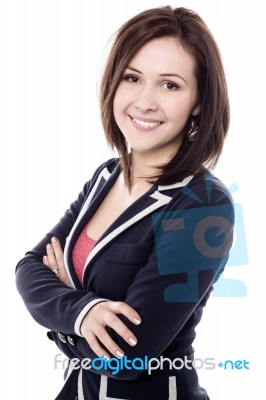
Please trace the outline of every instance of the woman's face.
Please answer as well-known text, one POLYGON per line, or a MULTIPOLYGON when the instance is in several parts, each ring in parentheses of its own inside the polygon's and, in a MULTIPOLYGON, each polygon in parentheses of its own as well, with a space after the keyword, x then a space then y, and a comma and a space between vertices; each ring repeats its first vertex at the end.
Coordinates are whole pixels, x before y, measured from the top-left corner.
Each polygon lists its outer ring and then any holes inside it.
POLYGON ((183 48, 175 39, 164 37, 162 38, 154 39, 144 45, 132 59, 126 69, 115 95, 113 109, 116 122, 133 152, 145 152, 162 153, 169 156, 174 155, 178 150, 182 141, 181 133, 189 117, 199 113, 200 107, 197 103, 197 83, 195 75, 196 67, 194 57, 183 49, 183 48))

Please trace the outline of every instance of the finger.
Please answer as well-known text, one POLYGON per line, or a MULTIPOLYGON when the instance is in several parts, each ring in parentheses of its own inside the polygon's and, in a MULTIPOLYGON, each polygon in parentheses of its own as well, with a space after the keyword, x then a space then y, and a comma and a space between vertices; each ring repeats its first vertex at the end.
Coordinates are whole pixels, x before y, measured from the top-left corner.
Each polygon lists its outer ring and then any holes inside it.
POLYGON ((46 249, 47 253, 47 257, 48 267, 53 270, 58 268, 57 259, 56 261, 54 250, 51 244, 47 244, 46 249))
POLYGON ((60 268, 63 267, 64 267, 64 255, 59 241, 56 237, 52 237, 51 242, 54 251, 54 255, 57 262, 57 264, 60 268))
MULTIPOLYGON (((93 330, 94 333, 108 349, 112 353, 119 357, 122 353, 121 349, 119 349, 117 345, 111 338, 105 328, 106 325, 111 328, 125 340, 129 345, 134 346, 137 344, 137 339, 132 332, 116 314, 114 310, 110 310, 112 301, 107 304, 99 303, 90 310, 90 314, 92 317, 94 313, 98 314, 98 320, 101 324, 98 324, 99 328, 93 330), (99 314, 99 308, 103 308, 102 309, 99 314), (100 314, 100 320, 99 318, 100 314)), ((121 302, 117 302, 118 309, 121 309, 121 302)), ((132 310, 133 310, 130 306, 128 307, 132 310)), ((92 325, 90 324, 90 325, 92 329, 92 325)))
MULTIPOLYGON (((120 359, 121 358, 125 355, 123 351, 111 338, 104 326, 101 325, 100 324, 94 332, 95 335, 106 348, 106 349, 116 357, 120 359)), ((96 350, 101 354, 102 349, 99 343, 97 344, 93 342, 93 345, 96 346, 96 350)))
MULTIPOLYGON (((105 318, 105 323, 111 328, 119 334, 129 345, 134 346, 137 344, 137 339, 135 336, 128 328, 117 316, 110 312, 105 318)), ((110 347, 107 348, 111 351, 110 347)))
POLYGON ((49 267, 48 257, 45 255, 43 258, 43 264, 48 267, 49 267))
POLYGON ((110 356, 100 345, 95 335, 89 334, 91 335, 87 335, 86 339, 91 348, 98 357, 105 357, 109 359, 110 357, 110 356))
POLYGON ((130 306, 127 303, 123 302, 112 302, 110 305, 110 309, 114 311, 117 314, 122 314, 132 322, 137 325, 139 325, 141 322, 141 318, 137 312, 130 306))
POLYGON ((59 270, 58 266, 57 268, 54 268, 49 265, 49 261, 47 256, 45 256, 47 255, 43 256, 43 264, 47 267, 53 272, 57 275, 58 273, 59 275, 59 270))
POLYGON ((55 237, 52 237, 51 241, 54 253, 55 258, 60 272, 60 280, 66 284, 70 286, 71 286, 71 284, 65 268, 64 261, 64 254, 61 247, 59 240, 55 237))

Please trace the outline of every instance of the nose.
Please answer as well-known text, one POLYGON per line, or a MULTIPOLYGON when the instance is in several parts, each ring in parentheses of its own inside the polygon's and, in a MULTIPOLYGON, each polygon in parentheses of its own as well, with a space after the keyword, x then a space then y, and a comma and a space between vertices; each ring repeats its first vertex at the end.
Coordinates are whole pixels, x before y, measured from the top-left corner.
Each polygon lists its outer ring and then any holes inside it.
POLYGON ((155 93, 152 89, 147 87, 143 87, 138 94, 136 99, 135 102, 135 108, 140 111, 144 113, 146 113, 149 111, 155 111, 158 109, 158 105, 156 99, 155 93))

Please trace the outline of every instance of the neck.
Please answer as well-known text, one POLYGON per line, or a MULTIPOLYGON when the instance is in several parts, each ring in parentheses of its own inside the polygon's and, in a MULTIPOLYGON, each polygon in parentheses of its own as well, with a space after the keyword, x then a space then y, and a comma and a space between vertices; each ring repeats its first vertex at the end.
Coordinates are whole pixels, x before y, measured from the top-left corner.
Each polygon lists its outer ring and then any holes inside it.
POLYGON ((136 153, 133 149, 131 153, 132 167, 132 174, 133 182, 137 180, 146 180, 147 178, 151 178, 157 176, 160 171, 157 167, 168 163, 172 158, 175 154, 170 154, 164 155, 152 153, 151 154, 145 153, 136 153))
POLYGON ((140 157, 132 157, 132 183, 142 180, 145 180, 156 175, 156 172, 158 175, 158 170, 154 167, 154 163, 150 162, 148 164, 147 159, 140 157))

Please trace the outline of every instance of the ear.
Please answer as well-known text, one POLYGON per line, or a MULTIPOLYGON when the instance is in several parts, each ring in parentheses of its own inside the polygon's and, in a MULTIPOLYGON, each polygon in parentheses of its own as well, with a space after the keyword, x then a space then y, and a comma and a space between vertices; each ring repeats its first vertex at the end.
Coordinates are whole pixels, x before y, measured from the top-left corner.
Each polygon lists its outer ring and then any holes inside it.
POLYGON ((195 106, 196 107, 192 110, 192 114, 190 115, 195 116, 196 116, 200 113, 201 109, 201 107, 202 106, 199 105, 195 106))

